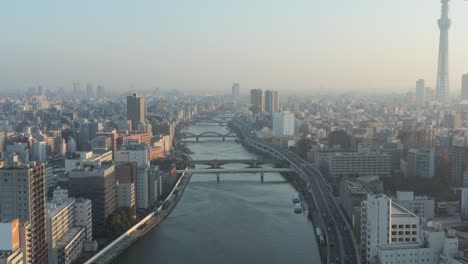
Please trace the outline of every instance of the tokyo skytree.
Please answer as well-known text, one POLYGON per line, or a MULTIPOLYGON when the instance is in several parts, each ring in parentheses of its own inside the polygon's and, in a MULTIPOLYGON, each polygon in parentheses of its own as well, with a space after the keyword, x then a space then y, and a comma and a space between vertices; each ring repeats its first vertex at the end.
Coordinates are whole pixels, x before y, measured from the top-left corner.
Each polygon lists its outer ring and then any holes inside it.
POLYGON ((449 60, 448 56, 449 52, 448 41, 448 33, 451 23, 451 21, 448 16, 449 7, 448 4, 449 0, 441 0, 442 6, 441 17, 438 21, 440 32, 439 52, 438 57, 438 69, 437 73, 436 94, 436 100, 443 102, 447 102, 450 96, 449 77, 449 60))

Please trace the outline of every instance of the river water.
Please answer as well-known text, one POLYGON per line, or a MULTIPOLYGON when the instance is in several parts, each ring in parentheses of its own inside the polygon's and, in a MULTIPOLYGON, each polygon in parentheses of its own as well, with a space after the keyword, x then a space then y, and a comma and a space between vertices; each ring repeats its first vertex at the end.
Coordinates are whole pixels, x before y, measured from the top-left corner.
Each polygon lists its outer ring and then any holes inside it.
MULTIPOLYGON (((254 263, 258 264, 287 263, 319 263, 320 259, 313 227, 304 214, 295 214, 293 210, 292 198, 297 192, 277 173, 265 173, 265 183, 260 183, 260 176, 252 174, 220 174, 220 184, 216 184, 216 176, 212 174, 194 174, 181 199, 172 213, 159 227, 152 230, 128 249, 113 262, 117 264, 131 263, 140 264, 167 263, 175 264, 198 263, 212 264, 216 263, 229 264, 254 263)), ((234 140, 228 139, 224 142, 219 139, 200 139, 200 143, 187 143, 188 147, 195 153, 191 156, 196 160, 207 159, 248 159, 261 157, 248 151, 234 140)), ((216 125, 192 125, 185 130, 197 134, 208 131, 227 133, 227 128, 216 125)), ((224 165, 224 168, 241 168, 246 166, 241 164, 224 165)), ((207 166, 199 166, 196 168, 204 168, 207 166)))

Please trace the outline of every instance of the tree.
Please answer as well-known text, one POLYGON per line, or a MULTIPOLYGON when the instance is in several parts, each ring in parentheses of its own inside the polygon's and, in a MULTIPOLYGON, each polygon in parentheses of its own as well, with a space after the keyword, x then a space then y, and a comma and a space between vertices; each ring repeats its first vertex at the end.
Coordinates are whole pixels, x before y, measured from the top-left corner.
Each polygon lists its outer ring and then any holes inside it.
POLYGON ((253 105, 249 107, 249 111, 250 111, 255 115, 259 113, 259 109, 257 105, 253 105))

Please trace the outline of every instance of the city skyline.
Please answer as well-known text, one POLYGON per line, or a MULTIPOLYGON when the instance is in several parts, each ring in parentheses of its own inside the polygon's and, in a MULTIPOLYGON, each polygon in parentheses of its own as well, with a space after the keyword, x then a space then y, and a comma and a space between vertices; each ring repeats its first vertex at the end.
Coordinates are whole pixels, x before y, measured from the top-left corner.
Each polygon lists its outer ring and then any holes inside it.
MULTIPOLYGON (((319 3, 272 1, 238 1, 234 3, 207 1, 180 4, 148 2, 138 5, 121 2, 86 2, 78 4, 62 3, 31 3, 28 10, 18 3, 4 5, 0 30, 6 38, 1 54, 0 70, 4 73, 0 86, 1 91, 41 85, 50 88, 62 87, 69 88, 75 82, 101 84, 110 90, 148 89, 154 87, 195 91, 217 92, 223 89, 227 90, 233 82, 239 82, 244 89, 255 88, 309 92, 319 92, 323 90, 348 91, 380 89, 384 92, 393 91, 403 92, 413 91, 414 81, 420 78, 425 79, 428 87, 436 88, 438 34, 437 20, 440 16, 440 1, 393 1, 370 3, 361 0, 350 3, 324 2, 319 3), (68 16, 72 13, 82 15, 68 16)), ((454 21, 450 31, 450 72, 452 96, 460 94, 461 75, 468 72, 468 56, 464 51, 468 38, 463 32, 468 23, 466 2, 452 0, 450 4, 450 18, 454 21)))

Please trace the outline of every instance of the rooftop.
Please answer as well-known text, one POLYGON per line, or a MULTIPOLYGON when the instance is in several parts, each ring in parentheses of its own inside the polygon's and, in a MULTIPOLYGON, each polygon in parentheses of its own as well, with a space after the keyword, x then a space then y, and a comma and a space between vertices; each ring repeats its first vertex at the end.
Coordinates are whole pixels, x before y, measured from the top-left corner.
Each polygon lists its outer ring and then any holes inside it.
POLYGON ((410 242, 412 243, 404 242, 406 243, 394 243, 377 245, 375 246, 382 250, 399 250, 410 249, 414 249, 421 248, 420 244, 416 242, 414 243, 410 242))
POLYGON ((391 208, 392 217, 417 217, 415 214, 398 204, 392 201, 392 210, 391 208))

